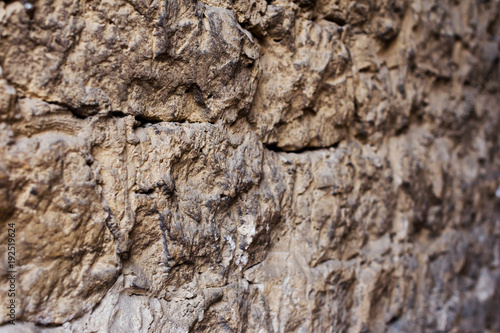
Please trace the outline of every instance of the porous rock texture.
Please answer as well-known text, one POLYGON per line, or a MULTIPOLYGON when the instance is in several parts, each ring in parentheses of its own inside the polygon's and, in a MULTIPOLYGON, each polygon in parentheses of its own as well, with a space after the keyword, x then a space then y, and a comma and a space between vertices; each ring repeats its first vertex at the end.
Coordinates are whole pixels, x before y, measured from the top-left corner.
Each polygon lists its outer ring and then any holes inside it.
MULTIPOLYGON (((500 332, 500 0, 395 0, 38 0, 0 2, 0 244, 7 246, 7 223, 16 223, 17 313, 16 326, 9 325, 5 301, 0 308, 0 332, 500 332)), ((7 258, 2 254, 0 290, 3 300, 7 292, 7 258)))

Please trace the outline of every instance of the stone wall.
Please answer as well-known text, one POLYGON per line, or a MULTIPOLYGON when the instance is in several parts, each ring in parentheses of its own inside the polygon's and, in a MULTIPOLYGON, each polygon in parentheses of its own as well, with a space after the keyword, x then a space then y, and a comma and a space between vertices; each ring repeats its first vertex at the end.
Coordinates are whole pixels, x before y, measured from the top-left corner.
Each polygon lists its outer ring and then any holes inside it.
POLYGON ((482 332, 500 332, 500 1, 402 0, 85 0, 39 0, 32 2, 0 1, 0 212, 1 278, 0 332, 482 332), (9 267, 7 249, 9 224, 15 224, 16 268, 16 326, 8 324, 9 267))

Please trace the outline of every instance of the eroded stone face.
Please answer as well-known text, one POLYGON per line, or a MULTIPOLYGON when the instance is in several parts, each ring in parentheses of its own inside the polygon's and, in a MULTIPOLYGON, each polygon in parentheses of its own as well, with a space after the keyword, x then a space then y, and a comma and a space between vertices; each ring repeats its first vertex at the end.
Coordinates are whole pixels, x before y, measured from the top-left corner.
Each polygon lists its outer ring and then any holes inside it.
MULTIPOLYGON (((374 332, 497 331, 500 282, 500 217, 498 191, 500 181, 499 2, 445 1, 189 1, 40 1, 30 3, 0 2, 0 245, 7 247, 7 224, 16 223, 17 326, 8 326, 7 307, 0 306, 0 332, 374 332)), ((8 265, 5 254, 1 259, 2 278, 7 276, 8 265)), ((0 280, 0 293, 7 295, 8 279, 0 280)))
MULTIPOLYGON (((16 124, 2 128, 1 163, 3 202, 1 214, 3 226, 7 227, 7 223, 15 223, 16 242, 17 288, 16 298, 19 314, 27 320, 43 324, 61 323, 72 319, 92 309, 112 285, 119 274, 121 265, 109 226, 109 207, 103 199, 99 173, 85 155, 87 144, 83 136, 68 135, 67 130, 78 128, 81 124, 65 111, 60 115, 61 110, 39 100, 19 99, 15 106, 14 117, 9 117, 8 112, 1 114, 7 122, 16 119, 16 124), (38 131, 42 125, 47 131, 38 131)), ((5 275, 8 269, 7 256, 2 258, 2 269, 5 275)), ((7 284, 3 281, 2 290, 7 295, 7 284)), ((5 306, 2 310, 3 320, 7 319, 5 306)), ((7 232, 1 238, 7 245, 7 232)))
POLYGON ((37 2, 33 14, 28 13, 20 3, 13 4, 4 10, 3 23, 8 29, 3 29, 2 52, 4 76, 13 84, 21 88, 27 95, 40 97, 47 101, 65 105, 81 116, 88 116, 103 110, 111 110, 158 120, 172 121, 213 122, 222 118, 233 122, 239 111, 247 108, 252 99, 258 72, 254 63, 258 55, 258 48, 251 35, 238 24, 233 11, 206 6, 202 3, 182 0, 175 2, 156 2, 149 4, 121 1, 98 2, 62 1, 37 2), (36 71, 39 75, 30 75, 36 71))

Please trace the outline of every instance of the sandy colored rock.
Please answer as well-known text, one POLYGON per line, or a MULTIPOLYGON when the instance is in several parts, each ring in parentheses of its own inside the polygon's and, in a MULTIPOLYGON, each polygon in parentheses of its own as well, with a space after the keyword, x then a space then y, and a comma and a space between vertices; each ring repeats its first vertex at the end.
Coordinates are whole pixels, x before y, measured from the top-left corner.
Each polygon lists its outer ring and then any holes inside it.
POLYGON ((0 258, 0 332, 495 332, 500 330, 500 98, 500 1, 458 1, 239 0, 105 1, 40 0, 0 2, 0 246, 7 250, 9 224, 16 223, 16 326, 9 325, 7 315, 8 255, 0 258))

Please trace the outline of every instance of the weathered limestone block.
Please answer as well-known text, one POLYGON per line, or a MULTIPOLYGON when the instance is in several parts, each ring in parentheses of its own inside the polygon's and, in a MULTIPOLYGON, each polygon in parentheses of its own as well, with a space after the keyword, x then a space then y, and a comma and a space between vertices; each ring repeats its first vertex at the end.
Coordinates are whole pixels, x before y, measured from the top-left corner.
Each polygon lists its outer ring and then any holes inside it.
POLYGON ((81 116, 93 115, 100 110, 119 110, 125 113, 160 120, 175 121, 184 120, 200 122, 208 121, 213 122, 221 118, 233 121, 239 111, 247 108, 253 96, 257 71, 254 62, 258 55, 258 49, 251 35, 239 26, 232 11, 206 6, 201 3, 181 0, 177 2, 156 2, 145 6, 124 1, 94 2, 66 1, 39 1, 35 6, 35 12, 32 19, 20 2, 9 5, 2 18, 3 25, 9 28, 3 30, 1 54, 5 78, 29 96, 38 96, 49 102, 65 105, 81 116), (44 68, 40 75, 30 75, 38 69, 44 68))
MULTIPOLYGON (((6 121, 17 119, 19 126, 6 127, 2 129, 2 138, 0 167, 2 178, 3 204, 1 214, 3 221, 16 221, 16 253, 18 280, 17 302, 19 314, 28 320, 44 324, 61 323, 72 319, 93 308, 101 299, 118 276, 121 266, 110 230, 107 226, 109 219, 106 202, 102 201, 102 189, 99 183, 99 175, 86 158, 84 152, 87 146, 85 139, 88 132, 81 136, 68 135, 64 130, 56 131, 62 127, 80 126, 67 111, 58 118, 59 109, 38 100, 21 99, 16 106, 18 110, 13 118, 7 117, 6 121), (41 127, 47 130, 42 132, 37 130, 41 127)), ((1 307, 2 323, 6 320, 7 307, 1 307)), ((7 256, 2 259, 2 271, 7 272, 7 256)), ((2 283, 2 292, 7 295, 7 283, 2 283)), ((2 242, 7 243, 7 232, 1 235, 2 242)))

